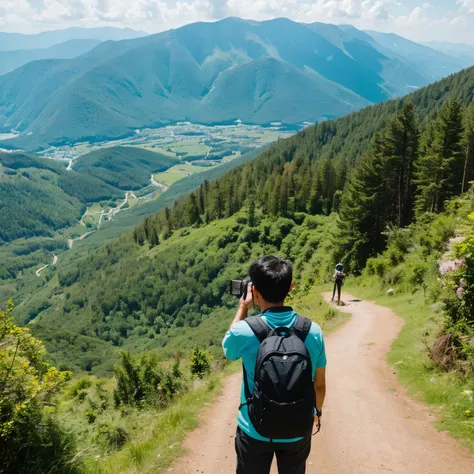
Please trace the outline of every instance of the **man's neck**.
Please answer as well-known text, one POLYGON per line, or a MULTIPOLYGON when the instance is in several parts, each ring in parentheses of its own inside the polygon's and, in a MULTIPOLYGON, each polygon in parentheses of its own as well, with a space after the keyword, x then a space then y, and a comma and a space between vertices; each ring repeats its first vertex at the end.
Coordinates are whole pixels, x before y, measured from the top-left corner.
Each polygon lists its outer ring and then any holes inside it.
POLYGON ((267 310, 274 308, 280 308, 285 306, 284 302, 278 303, 274 303, 262 302, 260 308, 260 309, 262 313, 266 311, 267 310))

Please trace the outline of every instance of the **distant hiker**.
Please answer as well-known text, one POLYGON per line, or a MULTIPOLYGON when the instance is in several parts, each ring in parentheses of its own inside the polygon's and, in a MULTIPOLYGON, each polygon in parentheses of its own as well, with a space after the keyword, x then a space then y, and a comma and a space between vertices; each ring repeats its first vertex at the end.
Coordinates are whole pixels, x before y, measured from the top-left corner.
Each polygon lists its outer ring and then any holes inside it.
POLYGON ((336 290, 337 288, 338 294, 338 305, 340 305, 341 295, 341 290, 345 276, 343 265, 339 262, 336 266, 335 271, 333 276, 334 282, 333 294, 331 302, 332 301, 334 301, 336 290))
POLYGON ((277 459, 279 474, 304 474, 311 446, 313 423, 316 432, 320 430, 322 410, 326 390, 325 379, 326 356, 323 336, 320 326, 299 315, 290 307, 284 305, 284 301, 294 285, 292 281, 292 267, 290 263, 274 256, 266 256, 252 263, 249 272, 250 280, 247 295, 241 298, 235 318, 223 341, 223 347, 226 357, 231 360, 242 358, 243 376, 235 446, 237 457, 237 474, 269 474, 274 454, 277 459), (248 311, 256 305, 261 313, 257 316, 248 317, 248 311))

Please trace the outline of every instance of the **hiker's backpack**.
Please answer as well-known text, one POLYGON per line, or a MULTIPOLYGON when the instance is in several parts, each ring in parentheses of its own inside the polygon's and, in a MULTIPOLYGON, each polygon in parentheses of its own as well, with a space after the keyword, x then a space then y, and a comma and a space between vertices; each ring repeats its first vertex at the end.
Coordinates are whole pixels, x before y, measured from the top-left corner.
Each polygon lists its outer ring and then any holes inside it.
POLYGON ((262 436, 271 439, 290 439, 306 436, 311 429, 313 422, 315 403, 315 395, 313 383, 311 358, 305 344, 305 340, 311 328, 311 321, 306 318, 299 316, 292 328, 280 327, 272 330, 258 315, 245 320, 259 340, 260 345, 256 360, 255 371, 255 382, 253 394, 249 390, 247 374, 243 365, 244 388, 246 401, 240 406, 248 405, 249 417, 256 431, 262 436))

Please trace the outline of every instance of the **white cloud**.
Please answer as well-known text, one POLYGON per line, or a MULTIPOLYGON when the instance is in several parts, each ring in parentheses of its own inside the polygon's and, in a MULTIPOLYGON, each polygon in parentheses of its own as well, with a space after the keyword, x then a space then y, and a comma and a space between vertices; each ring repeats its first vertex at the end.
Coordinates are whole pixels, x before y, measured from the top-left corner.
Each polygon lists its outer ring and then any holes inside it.
POLYGON ((474 13, 474 0, 457 0, 457 2, 460 6, 461 10, 464 10, 468 12, 469 13, 474 13))
POLYGON ((106 25, 137 28, 152 32, 178 27, 194 21, 211 21, 229 16, 237 16, 259 20, 265 20, 278 17, 287 17, 296 21, 315 22, 350 23, 359 28, 393 31, 418 39, 437 39, 469 40, 474 21, 474 0, 444 0, 441 8, 439 0, 424 1, 412 0, 0 0, 0 30, 30 32, 73 26, 95 26, 106 25), (429 30, 430 25, 438 25, 438 31, 429 30))

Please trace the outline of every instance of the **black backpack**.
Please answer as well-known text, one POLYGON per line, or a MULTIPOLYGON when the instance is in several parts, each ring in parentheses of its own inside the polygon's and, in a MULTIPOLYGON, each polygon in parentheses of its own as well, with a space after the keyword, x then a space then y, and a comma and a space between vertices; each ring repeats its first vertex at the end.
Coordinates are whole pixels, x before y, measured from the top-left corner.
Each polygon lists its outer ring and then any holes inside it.
POLYGON ((255 384, 253 394, 250 393, 245 365, 243 368, 243 374, 246 403, 240 406, 248 405, 249 417, 256 431, 262 436, 271 439, 290 439, 306 436, 312 427, 315 403, 315 395, 312 377, 312 365, 310 356, 305 344, 305 340, 311 328, 311 321, 298 315, 295 325, 290 328, 283 327, 271 329, 258 315, 245 320, 261 343, 257 356, 255 370, 255 384))

